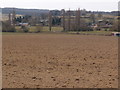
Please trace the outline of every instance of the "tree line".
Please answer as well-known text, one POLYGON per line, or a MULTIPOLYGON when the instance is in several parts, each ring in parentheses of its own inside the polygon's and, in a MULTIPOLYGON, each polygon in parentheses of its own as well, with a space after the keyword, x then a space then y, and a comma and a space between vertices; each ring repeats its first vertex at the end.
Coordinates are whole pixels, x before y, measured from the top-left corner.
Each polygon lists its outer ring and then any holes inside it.
MULTIPOLYGON (((36 30, 37 29, 39 33, 40 31, 41 30, 43 26, 47 26, 49 27, 49 31, 52 31, 52 27, 56 26, 60 26, 63 27, 63 31, 89 31, 93 31, 93 27, 91 27, 91 26, 96 24, 96 20, 98 18, 99 20, 104 19, 103 21, 104 21, 105 24, 110 24, 113 26, 109 29, 115 31, 116 31, 120 30, 118 29, 119 27, 119 23, 120 21, 118 16, 118 19, 114 20, 113 19, 110 21, 105 21, 105 18, 103 18, 103 15, 102 14, 98 14, 97 18, 96 19, 96 14, 94 13, 92 13, 88 16, 90 17, 87 17, 88 15, 87 16, 84 9, 84 13, 79 9, 75 11, 71 11, 70 9, 67 11, 66 12, 63 8, 60 13, 60 11, 49 11, 49 13, 44 13, 40 15, 32 14, 34 15, 27 15, 16 17, 16 14, 14 9, 13 8, 13 12, 9 14, 9 20, 2 22, 3 28, 2 32, 16 32, 16 28, 15 30, 16 25, 19 25, 19 23, 27 23, 31 26, 36 26, 36 30), (89 18, 90 19, 85 20, 85 18, 89 18)), ((21 28, 24 32, 28 32, 27 27, 25 26, 21 26, 21 28)), ((97 29, 99 30, 101 24, 98 24, 98 28, 97 29)))

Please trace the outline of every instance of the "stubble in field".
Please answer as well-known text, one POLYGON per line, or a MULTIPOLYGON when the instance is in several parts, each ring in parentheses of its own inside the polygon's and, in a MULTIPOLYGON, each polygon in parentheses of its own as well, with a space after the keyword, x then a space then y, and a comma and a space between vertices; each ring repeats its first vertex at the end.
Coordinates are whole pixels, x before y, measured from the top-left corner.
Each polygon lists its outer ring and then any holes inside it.
POLYGON ((118 73, 117 56, 118 58, 117 49, 117 37, 103 36, 71 35, 57 34, 59 35, 53 34, 28 34, 26 35, 3 35, 3 88, 74 88, 112 88, 117 88, 118 84, 118 73))

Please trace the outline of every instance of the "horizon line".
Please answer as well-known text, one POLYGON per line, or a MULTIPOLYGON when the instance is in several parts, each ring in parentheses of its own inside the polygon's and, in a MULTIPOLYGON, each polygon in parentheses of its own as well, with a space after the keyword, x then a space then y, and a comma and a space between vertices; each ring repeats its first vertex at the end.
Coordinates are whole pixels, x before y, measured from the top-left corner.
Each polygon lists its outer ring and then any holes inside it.
MULTIPOLYGON (((13 9, 11 8, 18 9, 31 9, 36 10, 34 9, 39 10, 50 10, 48 11, 53 10, 59 10, 59 11, 63 9, 46 9, 40 8, 42 9, 38 8, 27 8, 15 7, 0 7, 0 8, 4 9, 2 8, 9 8, 13 9)), ((113 10, 109 11, 103 10, 88 10, 84 8, 81 9, 80 7, 80 10, 83 10, 95 12, 109 12, 120 11, 118 10, 113 10)), ((75 11, 77 9, 71 9, 70 7, 71 11, 75 11)), ((67 9, 62 8, 65 10, 69 10, 69 8, 67 9)), ((79 8, 78 6, 77 10, 79 8)))

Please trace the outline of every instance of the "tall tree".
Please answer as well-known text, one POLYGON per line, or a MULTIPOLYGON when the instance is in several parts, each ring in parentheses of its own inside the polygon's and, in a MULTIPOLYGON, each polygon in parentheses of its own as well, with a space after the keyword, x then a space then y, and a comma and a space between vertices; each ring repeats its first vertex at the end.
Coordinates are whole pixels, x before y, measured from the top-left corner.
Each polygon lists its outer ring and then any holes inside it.
POLYGON ((15 21, 16 17, 15 9, 13 7, 12 19, 14 29, 15 27, 16 19, 15 21))
POLYGON ((80 27, 80 15, 81 17, 80 12, 80 7, 76 12, 76 30, 79 31, 80 27))
POLYGON ((9 13, 9 23, 11 26, 11 13, 9 13))
POLYGON ((120 32, 120 18, 118 18, 118 32, 120 32))
POLYGON ((93 24, 94 22, 95 24, 95 14, 93 12, 90 16, 90 18, 93 24))
POLYGON ((70 32, 71 28, 70 29, 71 22, 71 12, 69 8, 68 15, 68 29, 70 32))
POLYGON ((49 15, 49 31, 51 31, 52 25, 52 12, 50 10, 49 15))
POLYGON ((100 12, 98 15, 99 20, 100 18, 101 20, 103 16, 100 12))
POLYGON ((65 10, 63 8, 62 12, 63 20, 62 18, 63 24, 63 29, 65 32, 65 10))

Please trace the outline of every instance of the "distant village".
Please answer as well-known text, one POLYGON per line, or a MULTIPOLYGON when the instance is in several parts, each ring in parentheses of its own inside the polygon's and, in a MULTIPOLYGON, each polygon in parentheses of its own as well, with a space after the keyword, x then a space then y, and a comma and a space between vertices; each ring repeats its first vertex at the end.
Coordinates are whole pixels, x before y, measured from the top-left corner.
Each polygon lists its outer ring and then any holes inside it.
MULTIPOLYGON (((13 9, 13 11, 8 14, 8 20, 2 21, 4 22, 4 25, 6 21, 13 27, 20 26, 25 28, 26 27, 38 26, 45 27, 43 26, 49 27, 49 31, 51 31, 52 27, 62 27, 63 29, 63 31, 95 31, 93 30, 102 31, 118 31, 118 23, 119 15, 117 14, 112 14, 101 12, 96 12, 86 11, 85 9, 81 10, 79 7, 78 9, 73 11, 74 10, 63 10, 65 9, 59 10, 52 10, 48 12, 39 14, 35 13, 34 13, 31 15, 23 15, 17 14, 15 9, 13 9)), ((8 31, 6 30, 5 30, 3 31, 8 31)))

